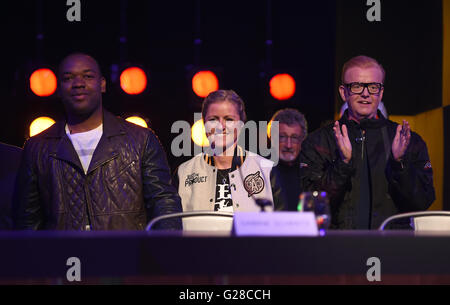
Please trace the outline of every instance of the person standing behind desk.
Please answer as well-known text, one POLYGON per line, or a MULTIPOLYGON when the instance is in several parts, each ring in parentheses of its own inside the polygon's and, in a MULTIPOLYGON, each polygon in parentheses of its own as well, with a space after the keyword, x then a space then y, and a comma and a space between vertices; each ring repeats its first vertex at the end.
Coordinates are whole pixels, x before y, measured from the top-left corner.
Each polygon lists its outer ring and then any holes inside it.
POLYGON ((283 209, 283 202, 277 174, 273 169, 273 162, 249 151, 245 151, 237 143, 239 134, 242 124, 246 121, 245 106, 241 98, 232 90, 219 90, 209 94, 204 100, 202 108, 202 117, 205 123, 205 127, 210 146, 207 152, 199 154, 190 160, 183 163, 178 167, 174 176, 174 181, 182 201, 183 211, 220 211, 224 212, 247 211, 260 211, 260 207, 256 203, 257 199, 269 200, 271 204, 267 211, 283 209))
POLYGON ((418 134, 412 131, 407 120, 400 125, 385 118, 377 109, 384 92, 385 69, 374 59, 363 55, 349 60, 343 67, 341 84, 339 91, 341 97, 348 107, 341 119, 310 134, 303 144, 300 160, 302 167, 302 185, 306 191, 324 190, 329 194, 332 214, 332 228, 343 229, 376 229, 386 218, 399 213, 426 210, 435 199, 432 168, 426 144, 418 134))
MULTIPOLYGON (((159 141, 151 130, 135 125, 113 115, 103 108, 102 94, 106 89, 106 81, 95 58, 83 53, 74 53, 64 58, 59 67, 58 80, 59 93, 65 108, 67 118, 57 122, 47 130, 27 140, 24 149, 24 156, 18 176, 18 190, 14 210, 15 229, 75 230, 82 231, 95 230, 143 230, 151 219, 158 216, 181 212, 180 198, 171 183, 171 177, 165 154, 159 141)), ((159 228, 168 230, 181 229, 181 220, 162 220, 159 228)))
POLYGON ((300 165, 299 156, 303 142, 307 135, 308 126, 304 115, 296 109, 286 108, 276 112, 271 119, 271 122, 275 121, 279 121, 279 144, 278 148, 279 158, 279 162, 276 167, 280 175, 281 188, 287 203, 285 209, 289 211, 297 211, 299 196, 301 194, 300 165))

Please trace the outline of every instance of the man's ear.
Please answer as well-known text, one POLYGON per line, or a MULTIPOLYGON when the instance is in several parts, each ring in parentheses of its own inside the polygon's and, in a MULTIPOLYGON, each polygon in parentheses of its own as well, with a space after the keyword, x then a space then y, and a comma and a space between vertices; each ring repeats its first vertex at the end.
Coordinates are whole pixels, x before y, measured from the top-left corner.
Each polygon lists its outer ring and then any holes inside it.
POLYGON ((101 77, 101 92, 104 93, 106 92, 106 79, 103 77, 101 77))
POLYGON ((347 98, 346 95, 346 88, 342 85, 339 86, 339 91, 341 98, 345 103, 347 98))

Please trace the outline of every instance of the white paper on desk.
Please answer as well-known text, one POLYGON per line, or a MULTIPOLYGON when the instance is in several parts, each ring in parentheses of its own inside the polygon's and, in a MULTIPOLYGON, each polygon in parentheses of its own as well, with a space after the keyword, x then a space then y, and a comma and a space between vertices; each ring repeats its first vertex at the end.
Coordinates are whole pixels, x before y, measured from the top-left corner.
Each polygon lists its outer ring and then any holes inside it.
POLYGON ((233 223, 233 231, 236 236, 318 236, 319 234, 315 216, 313 212, 235 212, 233 223))

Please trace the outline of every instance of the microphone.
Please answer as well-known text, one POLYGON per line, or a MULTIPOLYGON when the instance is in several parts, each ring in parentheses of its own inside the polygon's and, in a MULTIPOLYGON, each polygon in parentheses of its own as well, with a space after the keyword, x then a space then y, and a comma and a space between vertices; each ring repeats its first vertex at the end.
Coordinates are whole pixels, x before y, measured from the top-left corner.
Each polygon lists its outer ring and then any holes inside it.
POLYGON ((359 137, 355 138, 355 142, 359 144, 363 143, 365 140, 365 136, 361 136, 363 137, 359 137))
POLYGON ((271 201, 267 199, 255 199, 256 204, 260 207, 261 211, 261 212, 265 212, 265 207, 268 206, 272 206, 272 201, 271 201))

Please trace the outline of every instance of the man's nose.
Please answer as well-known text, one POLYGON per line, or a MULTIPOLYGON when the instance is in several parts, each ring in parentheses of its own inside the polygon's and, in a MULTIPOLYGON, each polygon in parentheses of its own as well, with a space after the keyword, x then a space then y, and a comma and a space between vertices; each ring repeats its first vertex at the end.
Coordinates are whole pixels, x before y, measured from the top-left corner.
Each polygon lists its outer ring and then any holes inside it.
POLYGON ((364 89, 362 93, 361 94, 362 97, 369 97, 370 95, 369 90, 368 92, 368 87, 364 87, 364 89))
POLYGON ((85 81, 83 77, 77 76, 76 77, 75 76, 72 84, 72 87, 85 87, 85 81))
POLYGON ((286 146, 287 148, 291 148, 292 146, 292 142, 291 137, 287 137, 286 146))

